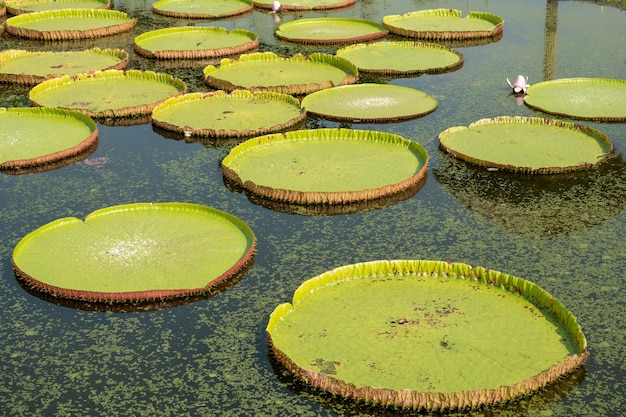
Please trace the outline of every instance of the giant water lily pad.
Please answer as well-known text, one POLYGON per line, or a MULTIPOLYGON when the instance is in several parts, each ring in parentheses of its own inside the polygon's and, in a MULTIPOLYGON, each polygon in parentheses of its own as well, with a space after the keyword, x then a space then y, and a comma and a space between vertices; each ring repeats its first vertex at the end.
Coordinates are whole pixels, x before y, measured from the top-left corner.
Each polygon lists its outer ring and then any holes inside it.
POLYGON ((383 21, 384 26, 391 32, 403 36, 431 40, 456 40, 494 37, 502 34, 504 22, 499 16, 486 12, 471 12, 463 18, 461 10, 445 9, 431 9, 411 12, 401 15, 392 15, 384 16, 383 21))
POLYGON ((355 66, 345 59, 322 53, 314 53, 306 57, 300 54, 289 57, 282 57, 270 52, 242 55, 238 60, 222 59, 220 67, 210 65, 204 68, 205 81, 209 86, 226 91, 232 91, 236 89, 262 90, 301 95, 309 93, 334 86, 352 84, 357 82, 358 72, 355 66))
POLYGON ((251 92, 244 90, 236 90, 229 94, 222 91, 203 93, 192 93, 171 98, 155 108, 152 115, 153 124, 161 128, 174 131, 189 136, 230 137, 240 137, 265 134, 284 130, 302 121, 306 116, 297 99, 287 94, 268 92, 251 92))
POLYGON ((136 19, 129 18, 127 14, 118 10, 96 9, 65 9, 28 13, 9 18, 5 23, 7 32, 16 36, 34 39, 51 41, 75 39, 96 38, 120 33, 132 30, 136 23, 136 19))
POLYGON ((61 297, 86 301, 107 302, 147 301, 205 293, 222 282, 231 278, 252 261, 255 247, 255 238, 252 231, 244 222, 229 214, 209 207, 186 203, 138 203, 104 208, 88 214, 84 221, 76 218, 62 218, 47 224, 26 235, 17 245, 13 253, 13 266, 18 277, 40 291, 61 297))
POLYGON ((220 27, 206 27, 186 26, 160 29, 144 33, 136 37, 134 43, 135 52, 150 58, 163 59, 191 59, 220 57, 242 53, 258 47, 259 42, 257 34, 244 30, 238 29, 230 31, 220 27))
POLYGON ((89 117, 77 112, 51 108, 0 108, 0 169, 13 174, 51 169, 63 165, 61 161, 67 160, 73 162, 77 159, 85 158, 94 151, 97 143, 98 132, 95 122, 89 117))
POLYGON ((491 119, 482 119, 471 124, 467 127, 461 126, 450 128, 439 134, 440 147, 454 156, 469 162, 492 169, 500 169, 522 173, 547 174, 590 169, 605 161, 613 155, 613 146, 608 137, 593 128, 556 120, 539 118, 503 116, 491 119))
POLYGON ((111 0, 8 0, 6 4, 8 12, 13 15, 50 10, 69 9, 107 9, 111 8, 111 0))
POLYGON ((251 0, 159 0, 152 5, 153 12, 162 15, 179 18, 185 18, 202 19, 200 18, 214 19, 234 16, 248 12, 252 10, 253 6, 251 0))
POLYGON ((96 118, 117 118, 150 115, 155 106, 169 98, 183 93, 187 90, 184 82, 167 74, 148 71, 130 70, 126 71, 116 70, 102 71, 55 78, 43 82, 32 88, 29 95, 31 103, 39 106, 56 107, 76 110, 96 118))
POLYGON ((275 34, 278 38, 295 42, 311 44, 342 43, 349 43, 367 41, 383 38, 387 35, 388 31, 385 27, 377 23, 360 19, 336 18, 313 18, 311 19, 300 19, 280 25, 275 34))
POLYGON ((417 42, 378 42, 370 44, 354 44, 338 50, 335 54, 352 62, 360 72, 365 72, 392 75, 399 75, 429 73, 440 73, 454 70, 460 68, 464 61, 462 54, 445 46, 431 43, 417 42))
POLYGON ((279 304, 270 316, 267 331, 274 356, 294 375, 314 387, 340 396, 390 407, 435 410, 465 409, 500 403, 542 388, 579 367, 588 355, 586 339, 574 316, 556 299, 534 283, 506 274, 479 267, 436 261, 399 260, 369 262, 340 267, 305 281, 295 292, 292 303, 279 304))
POLYGON ((377 199, 398 193, 414 186, 426 175, 428 159, 426 151, 419 145, 400 136, 384 132, 341 129, 313 129, 262 136, 248 140, 232 149, 222 163, 222 169, 226 179, 245 188, 249 192, 267 199, 307 205, 340 204, 377 199))
POLYGON ((397 121, 424 116, 434 111, 438 105, 438 101, 423 91, 401 86, 377 84, 358 84, 354 85, 340 86, 315 92, 302 98, 302 106, 308 112, 329 119, 359 122, 382 122, 397 121))
POLYGON ((89 50, 79 51, 42 51, 10 50, 0 51, 0 82, 10 82, 26 84, 36 84, 52 77, 67 75, 74 75, 85 72, 113 69, 125 69, 128 64, 128 53, 120 49, 106 49, 94 48, 89 50))
MULTIPOLYGON (((347 7, 355 4, 356 0, 286 0, 281 3, 280 10, 294 11, 311 10, 323 10, 347 7)), ((274 0, 253 0, 254 6, 264 9, 272 9, 273 7, 274 0)))
POLYGON ((524 102, 532 108, 549 113, 585 120, 616 122, 626 122, 626 80, 598 78, 567 78, 541 82, 533 85, 527 90, 527 94, 524 98, 524 102))

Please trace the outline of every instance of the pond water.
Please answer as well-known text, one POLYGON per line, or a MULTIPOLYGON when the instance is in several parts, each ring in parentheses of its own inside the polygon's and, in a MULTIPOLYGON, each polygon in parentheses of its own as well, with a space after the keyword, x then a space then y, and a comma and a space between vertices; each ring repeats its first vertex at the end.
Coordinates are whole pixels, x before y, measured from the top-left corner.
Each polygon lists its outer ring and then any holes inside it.
MULTIPOLYGON (((407 86, 425 91, 439 100, 439 109, 426 117, 402 123, 340 126, 388 131, 420 143, 430 155, 429 175, 422 189, 410 198, 390 205, 347 214, 311 216, 287 213, 251 203, 246 196, 229 190, 224 184, 219 165, 233 144, 187 143, 156 132, 151 125, 100 126, 99 145, 92 157, 109 158, 101 168, 78 163, 52 171, 16 176, 0 174, 0 275, 0 414, 11 416, 78 416, 151 415, 160 416, 237 415, 254 416, 380 415, 394 412, 364 408, 309 391, 275 367, 269 357, 265 325, 274 306, 290 300, 295 289, 304 280, 343 264, 380 259, 438 259, 488 267, 533 281, 556 296, 577 317, 587 337, 591 354, 581 370, 541 392, 494 409, 475 411, 474 415, 536 416, 619 416, 626 407, 626 335, 624 302, 626 270, 626 165, 622 157, 626 146, 626 124, 583 123, 604 132, 614 143, 618 156, 593 173, 546 178, 513 177, 472 168, 443 156, 438 150, 437 135, 446 128, 501 115, 537 116, 529 107, 517 104, 505 79, 527 74, 531 84, 550 78, 583 77, 626 78, 626 3, 614 2, 478 1, 358 0, 355 6, 339 11, 282 14, 282 22, 316 16, 361 17, 381 23, 384 15, 441 7, 494 13, 505 19, 504 36, 498 42, 457 48, 465 57, 464 67, 450 73, 393 79, 365 77, 361 80, 407 86), (84 217, 96 209, 112 205, 155 201, 184 201, 203 204, 232 213, 247 222, 257 235, 258 247, 254 265, 240 282, 210 298, 174 307, 140 312, 90 311, 34 296, 19 285, 10 266, 13 248, 26 233, 62 216, 84 217)), ((190 24, 242 28, 258 33, 262 49, 284 54, 335 51, 276 40, 272 33, 277 26, 270 15, 256 10, 240 17, 215 21, 190 21, 153 15, 150 1, 117 0, 113 7, 140 19, 134 32, 91 41, 45 44, 4 35, 0 40, 0 49, 81 49, 93 46, 125 48, 131 55, 130 67, 166 72, 184 79, 190 91, 207 91, 201 76, 205 64, 156 63, 132 53, 133 37, 151 29, 190 24)), ((28 87, 0 84, 0 107, 28 106, 28 87)), ((307 127, 336 127, 340 124, 309 118, 307 127)))

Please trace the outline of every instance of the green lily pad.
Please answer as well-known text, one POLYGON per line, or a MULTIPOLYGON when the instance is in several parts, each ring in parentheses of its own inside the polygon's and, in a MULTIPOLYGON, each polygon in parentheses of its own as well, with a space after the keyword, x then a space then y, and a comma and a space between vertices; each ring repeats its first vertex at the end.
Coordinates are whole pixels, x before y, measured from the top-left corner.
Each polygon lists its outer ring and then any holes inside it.
POLYGON ((171 97, 185 93, 186 87, 183 81, 166 74, 148 71, 130 70, 126 71, 116 70, 110 70, 98 72, 87 73, 50 79, 37 85, 30 90, 29 97, 33 105, 71 109, 81 112, 96 118, 117 118, 150 115, 155 106, 171 97))
POLYGON ((494 169, 533 174, 548 174, 591 169, 613 156, 613 146, 608 137, 593 128, 556 120, 539 118, 503 116, 491 119, 482 119, 471 124, 467 127, 461 126, 450 128, 439 134, 440 148, 454 156, 474 164, 494 169))
POLYGON ((6 31, 15 36, 33 39, 52 41, 75 39, 96 38, 120 33, 132 30, 136 23, 136 19, 129 18, 127 14, 118 10, 96 9, 64 9, 27 13, 9 18, 5 23, 6 31))
POLYGON ((535 84, 528 88, 524 101, 529 107, 548 113, 584 120, 615 122, 626 122, 626 80, 598 78, 568 78, 542 82, 535 84))
POLYGON ((441 73, 458 69, 463 65, 464 61, 463 55, 456 51, 445 46, 431 43, 415 42, 378 42, 370 44, 356 44, 337 50, 336 55, 350 61, 362 72, 375 73, 389 75, 399 75, 429 73, 441 73))
POLYGON ((495 37, 502 34, 504 22, 499 16, 486 12, 471 12, 464 18, 460 10, 446 9, 431 9, 411 12, 401 15, 389 15, 383 17, 383 24, 392 33, 403 36, 431 40, 454 40, 495 37))
POLYGON ((51 108, 0 108, 0 170, 14 174, 53 169, 65 164, 61 161, 74 162, 78 159, 84 159, 96 149, 98 132, 95 122, 89 117, 77 112, 51 108))
POLYGON ((153 12, 162 15, 179 18, 202 19, 215 19, 239 15, 251 11, 253 7, 251 0, 159 0, 152 5, 153 12))
POLYGON ((304 120, 306 113, 301 107, 299 101, 290 95, 270 92, 251 92, 244 90, 236 90, 229 94, 222 91, 203 93, 192 93, 170 98, 155 108, 152 114, 153 124, 161 128, 183 134, 186 136, 239 137, 258 135, 282 131, 304 120))
POLYGON ((113 69, 125 69, 128 64, 128 53, 120 49, 107 49, 94 48, 83 51, 62 51, 58 52, 48 51, 34 52, 23 50, 10 50, 0 51, 0 82, 9 82, 25 84, 37 84, 49 78, 65 75, 74 75, 85 72, 113 69))
POLYGON ((533 283, 507 274, 462 264, 433 261, 394 260, 368 262, 340 267, 305 281, 295 291, 292 303, 281 304, 272 312, 266 329, 274 356, 292 374, 315 388, 343 397, 390 407, 438 411, 476 407, 500 403, 543 388, 579 367, 589 354, 585 337, 575 318, 558 300, 533 283))
MULTIPOLYGON (((326 10, 347 7, 356 3, 356 0, 287 0, 283 2, 282 1, 280 10, 292 11, 313 10, 326 10)), ((253 0, 254 6, 263 9, 272 9, 274 0, 253 0)))
POLYGON ((111 9, 111 0, 7 0, 6 3, 7 11, 13 15, 50 10, 71 9, 111 9))
POLYGON ((134 43, 134 48, 137 53, 150 58, 163 59, 189 59, 212 58, 238 54, 257 48, 259 43, 258 36, 254 33, 245 30, 237 29, 232 31, 219 27, 186 26, 160 29, 144 33, 136 37, 134 43))
POLYGON ((308 94, 325 88, 356 83, 358 78, 358 72, 355 66, 348 61, 328 54, 314 53, 306 57, 300 54, 289 57, 282 57, 270 52, 242 55, 238 60, 222 59, 219 69, 213 65, 206 66, 203 70, 205 81, 208 85, 217 89, 228 91, 240 89, 274 91, 288 94, 299 95, 308 94))
POLYGON ((405 120, 420 117, 434 112, 438 105, 438 101, 423 91, 401 86, 377 84, 358 84, 330 88, 316 92, 306 96, 302 100, 302 106, 309 113, 333 120, 360 122, 384 122, 405 120))
POLYGON ((400 136, 384 132, 341 129, 313 129, 262 136, 248 140, 232 149, 222 163, 222 170, 226 179, 245 188, 250 193, 267 199, 305 205, 342 204, 376 199, 402 192, 420 182, 426 174, 429 156, 421 146, 400 136))
POLYGON ((280 39, 307 44, 348 43, 368 41, 383 38, 388 34, 388 30, 383 26, 377 23, 359 19, 335 18, 313 18, 311 19, 300 19, 280 25, 274 34, 280 39))
POLYGON ((76 218, 61 218, 37 229, 25 236, 16 246, 13 253, 13 266, 18 277, 40 291, 61 297, 96 302, 123 302, 165 299, 205 293, 220 283, 231 278, 252 261, 255 247, 255 238, 248 225, 232 215, 209 207, 186 203, 137 203, 100 209, 88 215, 84 221, 76 218))

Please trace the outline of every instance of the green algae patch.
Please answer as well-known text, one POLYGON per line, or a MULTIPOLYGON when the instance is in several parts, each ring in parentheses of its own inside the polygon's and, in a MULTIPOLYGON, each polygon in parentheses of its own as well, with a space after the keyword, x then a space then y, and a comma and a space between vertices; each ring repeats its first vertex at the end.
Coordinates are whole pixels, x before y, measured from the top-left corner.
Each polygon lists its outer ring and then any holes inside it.
POLYGON ((568 78, 541 82, 530 86, 524 98, 525 104, 534 109, 548 113, 584 120, 611 122, 626 122, 626 80, 599 78, 568 78))
POLYGON ((303 282, 295 291, 292 303, 281 304, 272 312, 266 329, 274 355, 287 370, 313 387, 344 397, 386 406, 434 411, 467 408, 500 403, 542 388, 579 367, 588 355, 586 339, 574 316, 556 299, 532 282, 480 267, 438 261, 388 260, 361 263, 340 267, 303 282))
POLYGON ((111 9, 111 0, 8 0, 6 4, 8 12, 13 15, 50 10, 71 9, 111 9))
POLYGON ((236 60, 226 58, 222 59, 219 67, 209 65, 203 69, 205 83, 214 88, 229 91, 240 89, 272 91, 295 95, 302 95, 311 93, 326 88, 357 83, 358 71, 354 65, 347 60, 332 55, 320 53, 314 53, 308 56, 297 54, 290 57, 282 57, 271 52, 244 54, 236 60))
POLYGON ((496 37, 501 36, 504 23, 503 18, 487 12, 471 12, 463 18, 460 10, 446 9, 430 9, 405 13, 404 15, 389 15, 383 17, 383 24, 392 33, 407 37, 431 40, 457 40, 496 37))
POLYGON ((240 29, 230 31, 220 27, 204 27, 186 26, 160 29, 144 33, 136 37, 134 41, 134 48, 137 53, 150 58, 161 59, 187 59, 210 58, 239 54, 257 48, 259 43, 258 37, 255 33, 240 29))
POLYGON ((285 130, 303 121, 306 115, 298 100, 287 94, 268 92, 250 92, 246 90, 236 90, 229 94, 222 91, 203 93, 192 93, 179 96, 169 99, 155 108, 152 114, 152 121, 155 126, 189 136, 220 137, 241 137, 266 134, 285 130))
POLYGON ((335 54, 350 61, 362 72, 390 75, 400 75, 430 73, 441 73, 455 70, 461 67, 465 61, 462 54, 448 47, 431 43, 406 42, 378 42, 367 44, 355 44, 339 49, 335 54))
POLYGON ((159 0, 152 5, 152 9, 154 13, 166 16, 178 18, 203 19, 216 19, 239 15, 252 11, 253 7, 251 0, 159 0))
POLYGON ((33 39, 51 41, 82 39, 92 39, 116 34, 132 30, 136 24, 136 19, 131 18, 125 13, 117 10, 99 9, 62 9, 28 13, 9 18, 5 23, 6 31, 15 36, 33 39))
POLYGON ((388 34, 388 30, 383 26, 377 23, 361 19, 333 18, 314 18, 310 19, 300 19, 282 24, 275 32, 276 37, 280 39, 301 43, 310 44, 322 44, 363 42, 383 38, 388 34))
POLYGON ((440 148, 456 157, 477 165, 489 168, 523 173, 540 174, 549 174, 590 169, 605 161, 613 155, 613 145, 607 136, 592 128, 556 120, 539 118, 502 116, 497 118, 480 120, 471 124, 467 127, 460 126, 447 129, 439 135, 440 148))
POLYGON ((36 290, 55 296, 91 302, 125 302, 159 300, 206 293, 210 288, 230 279, 252 262, 256 241, 251 229, 242 221, 232 215, 209 207, 187 203, 137 203, 127 205, 107 207, 90 213, 84 221, 73 217, 59 219, 41 227, 25 236, 16 246, 13 253, 13 266, 17 277, 36 290))
POLYGON ((233 149, 222 162, 222 171, 227 180, 245 188, 250 193, 272 200, 301 204, 342 204, 375 199, 399 193, 416 185, 426 174, 429 156, 421 146, 400 136, 384 132, 341 129, 313 129, 263 136, 247 140, 233 149))
POLYGON ((108 70, 54 78, 43 82, 30 89, 29 97, 32 105, 51 107, 56 107, 76 110, 95 118, 117 118, 150 115, 155 106, 169 98, 186 93, 186 87, 183 81, 167 74, 148 71, 130 70, 126 71, 118 70, 108 70))
POLYGON ((98 130, 94 121, 90 118, 77 112, 51 108, 0 108, 0 124, 2 128, 0 132, 0 170, 12 174, 18 174, 53 169, 74 162, 78 159, 83 159, 95 150, 97 144, 98 130))
POLYGON ((127 52, 121 49, 107 49, 93 48, 88 50, 78 51, 41 51, 11 50, 0 51, 0 82, 10 82, 24 84, 37 84, 49 78, 66 75, 75 75, 80 73, 113 69, 123 69, 127 67, 129 58, 127 52))
POLYGON ((312 93, 302 99, 302 105, 309 113, 333 120, 360 122, 392 122, 424 116, 436 110, 439 101, 422 91, 407 87, 399 86, 366 83, 362 84, 335 87, 312 93))

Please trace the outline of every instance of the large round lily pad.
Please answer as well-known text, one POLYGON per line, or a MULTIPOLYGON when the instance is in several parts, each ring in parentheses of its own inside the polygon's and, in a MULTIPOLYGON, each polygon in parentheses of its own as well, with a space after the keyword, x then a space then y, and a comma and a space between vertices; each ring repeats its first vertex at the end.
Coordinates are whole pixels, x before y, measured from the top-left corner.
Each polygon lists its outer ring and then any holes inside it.
POLYGON ((460 126, 447 129, 439 134, 440 148, 456 157, 475 164, 493 169, 499 169, 521 173, 540 174, 549 174, 590 169, 613 156, 613 146, 608 137, 593 128, 556 120, 539 118, 503 116, 491 119, 482 119, 471 124, 467 127, 460 126))
POLYGON ((226 91, 232 91, 236 89, 261 90, 300 95, 307 94, 326 88, 341 85, 353 84, 357 82, 358 72, 355 66, 348 61, 328 54, 314 53, 306 57, 300 54, 289 57, 282 57, 270 52, 242 55, 238 60, 222 59, 220 67, 210 65, 204 68, 205 81, 209 86, 226 91))
POLYGON ((85 158, 94 151, 97 143, 98 132, 95 122, 89 117, 77 112, 51 108, 0 108, 0 169, 13 174, 51 169, 63 165, 61 161, 68 160, 73 162, 77 159, 85 158))
POLYGON ((184 26, 160 29, 144 33, 136 37, 134 43, 134 50, 145 57, 160 59, 189 59, 212 58, 238 54, 257 48, 259 43, 258 36, 254 33, 241 29, 229 30, 218 27, 184 26))
POLYGON ((216 19, 239 15, 251 11, 253 7, 251 0, 159 0, 152 5, 153 12, 162 15, 179 18, 198 19, 216 19))
POLYGON ((51 79, 43 82, 32 88, 29 95, 31 103, 39 106, 56 107, 76 110, 96 118, 117 118, 150 115, 155 106, 171 97, 182 94, 187 90, 183 81, 167 74, 148 71, 131 70, 125 71, 115 70, 79 74, 73 77, 67 76, 51 79))
POLYGON ((28 13, 9 18, 5 23, 6 31, 13 35, 26 38, 51 41, 75 39, 96 38, 120 33, 132 30, 136 23, 136 19, 129 18, 127 14, 121 11, 104 9, 63 9, 28 13))
POLYGON ((389 75, 398 75, 428 73, 442 73, 460 68, 464 62, 463 55, 452 49, 442 45, 420 42, 377 42, 369 44, 354 44, 338 50, 335 54, 350 61, 362 72, 375 73, 389 75))
POLYGON ((23 50, 10 50, 0 51, 0 82, 9 82, 27 84, 37 84, 49 78, 66 75, 74 75, 85 72, 113 69, 125 69, 128 64, 128 53, 121 49, 107 49, 94 48, 83 51, 61 51, 57 52, 49 51, 34 52, 23 50))
POLYGON ((342 43, 348 43, 368 41, 382 38, 386 36, 388 31, 385 27, 377 23, 360 19, 336 18, 313 18, 311 19, 300 19, 280 25, 275 34, 278 38, 294 42, 313 44, 342 43))
POLYGON ((598 78, 566 78, 537 83, 528 88, 524 101, 529 107, 545 112, 585 120, 616 122, 626 122, 626 80, 598 78))
POLYGON ((391 32, 403 36, 431 40, 455 40, 496 37, 502 34, 504 22, 499 16, 486 12, 471 12, 463 18, 461 10, 445 9, 431 9, 411 12, 401 15, 392 15, 384 16, 383 21, 384 26, 391 32))
POLYGON ((279 304, 270 316, 267 331, 274 356, 291 373, 313 387, 344 397, 392 407, 433 411, 470 408, 500 403, 541 389, 579 367, 588 355, 586 339, 574 316, 556 299, 534 283, 506 274, 468 265, 435 261, 400 260, 368 262, 340 267, 305 281, 295 292, 292 303, 279 304))
POLYGON ((254 233, 243 221, 229 214, 209 207, 186 203, 137 203, 100 209, 88 215, 84 221, 76 218, 62 218, 47 224, 26 235, 17 245, 13 253, 13 265, 17 276, 38 290, 58 296, 86 301, 109 302, 147 301, 205 293, 223 281, 230 279, 253 260, 255 241, 254 233))
POLYGON ((427 152, 416 143, 396 135, 384 132, 341 129, 313 129, 262 136, 248 140, 232 149, 222 163, 222 170, 226 179, 243 187, 251 193, 268 199, 306 205, 340 204, 377 199, 398 193, 414 186, 426 175, 428 160, 427 152))
POLYGON ((439 102, 433 97, 422 91, 407 87, 381 84, 357 84, 355 85, 340 86, 315 92, 302 98, 302 105, 308 113, 314 114, 327 119, 344 121, 361 122, 392 122, 420 117, 435 111, 439 102))
POLYGON ((161 128, 183 134, 187 136, 230 137, 241 137, 266 134, 284 130, 302 121, 306 115, 298 100, 287 94, 268 92, 251 92, 244 90, 236 90, 229 94, 222 91, 203 93, 192 93, 171 98, 155 108, 152 114, 153 124, 161 128))
MULTIPOLYGON (((326 10, 347 7, 356 3, 356 0, 286 0, 281 3, 280 10, 292 11, 315 10, 326 10)), ((275 2, 274 0, 253 0, 254 6, 264 9, 272 9, 275 2)))
POLYGON ((6 4, 8 12, 13 15, 50 10, 71 9, 107 9, 111 8, 111 0, 8 0, 6 4))

